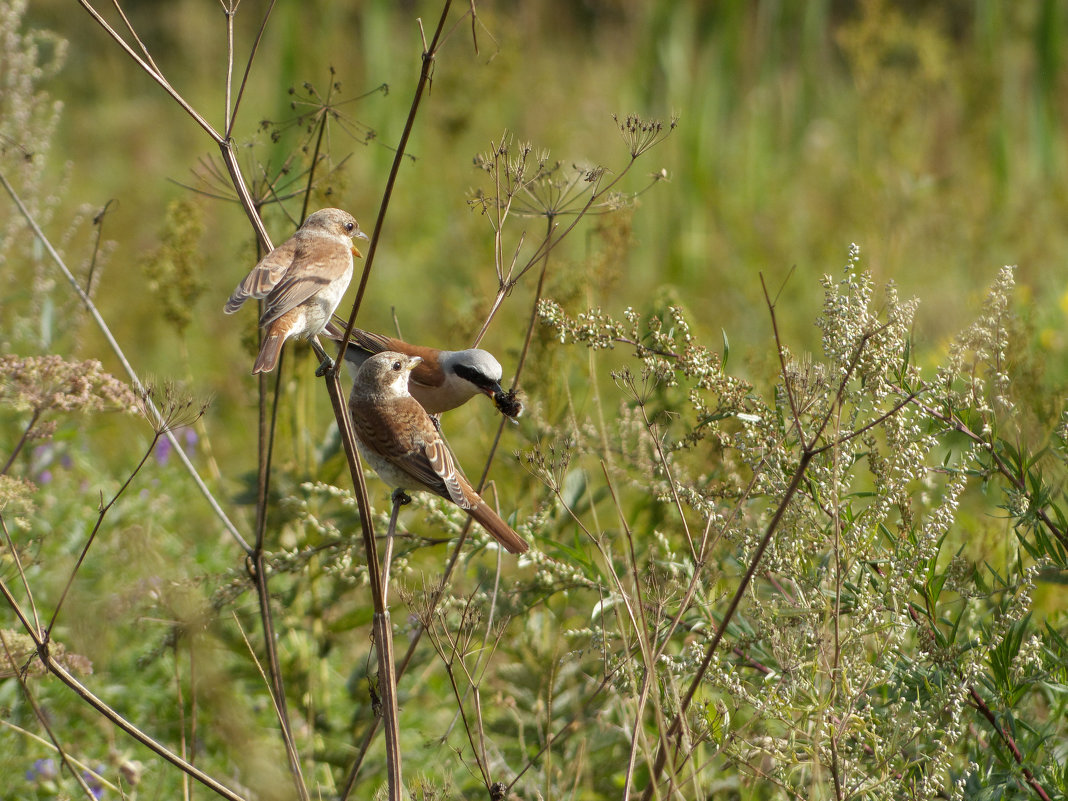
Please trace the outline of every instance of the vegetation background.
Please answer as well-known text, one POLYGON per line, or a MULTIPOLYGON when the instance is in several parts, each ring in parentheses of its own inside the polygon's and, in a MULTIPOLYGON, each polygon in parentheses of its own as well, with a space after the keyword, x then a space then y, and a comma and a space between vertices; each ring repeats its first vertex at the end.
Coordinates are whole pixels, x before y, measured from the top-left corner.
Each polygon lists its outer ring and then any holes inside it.
MULTIPOLYGON (((498 290, 492 225, 473 198, 493 188, 474 160, 503 141, 549 151, 549 163, 604 166, 610 179, 631 160, 612 114, 680 122, 625 175, 617 208, 587 217, 552 255, 542 295, 548 298, 520 381, 529 414, 504 430, 491 474, 499 501, 545 556, 517 564, 470 542, 444 604, 445 616, 400 683, 404 772, 415 797, 473 797, 500 780, 521 798, 610 798, 656 786, 658 798, 1039 797, 1065 791, 1064 599, 1063 442, 1056 437, 1066 387, 1068 16, 1060 2, 605 2, 478 3, 475 23, 455 9, 388 209, 359 327, 401 331, 407 340, 461 348, 474 340, 498 290), (767 599, 768 588, 800 581, 782 561, 756 576, 753 607, 729 645, 751 671, 744 692, 721 676, 703 689, 703 711, 670 788, 654 783, 657 746, 766 522, 788 482, 762 488, 752 506, 744 485, 759 470, 710 446, 687 383, 633 348, 576 348, 612 327, 573 323, 589 307, 621 322, 631 308, 649 336, 656 320, 720 355, 733 381, 730 414, 787 408, 765 281, 782 343, 806 365, 827 357, 826 297, 855 291, 838 280, 864 272, 920 303, 901 334, 904 370, 935 375, 991 297, 1004 302, 1007 343, 994 360, 1015 412, 1002 418, 977 402, 959 414, 988 442, 1010 443, 1024 486, 1015 507, 990 464, 969 466, 965 444, 940 439, 928 477, 908 476, 918 518, 939 508, 944 475, 958 459, 971 481, 906 608, 951 631, 933 664, 968 663, 911 687, 930 707, 927 732, 879 741, 873 720, 856 724, 853 756, 829 729, 843 722, 831 689, 847 684, 838 665, 775 712, 756 706, 757 689, 819 671, 822 659, 768 633, 804 625, 767 599), (612 582, 632 569, 651 616, 675 614, 689 533, 677 518, 722 521, 691 497, 674 503, 652 443, 663 442, 696 486, 749 521, 722 540, 697 593, 650 689, 651 664, 629 672, 645 635, 601 623, 641 594, 612 582), (930 585, 952 570, 975 583, 941 607, 930 585), (989 691, 963 712, 935 691, 943 683, 989 691), (474 703, 461 664, 480 677, 479 725, 456 715, 474 703), (1049 544, 1024 535, 1041 509, 1053 522, 1049 544), (462 659, 451 638, 473 637, 462 659), (828 765, 851 764, 853 784, 828 765)), ((6 19, 0 104, 0 165, 67 257, 140 374, 178 383, 211 405, 179 430, 195 464, 243 532, 255 522, 258 384, 249 376, 255 314, 222 315, 223 300, 257 258, 255 234, 220 174, 217 151, 199 128, 73 2, 0 0, 6 19), (33 43, 39 116, 20 117, 14 50, 33 43)), ((166 446, 138 416, 49 412, 57 428, 21 450, 29 413, 9 375, 0 420, 0 455, 30 490, 5 489, 2 512, 42 608, 53 609, 98 514, 151 444, 153 455, 112 510, 73 584, 53 639, 93 665, 84 679, 128 718, 250 798, 292 797, 268 690, 241 637, 263 642, 243 558, 166 446)), ((312 206, 340 205, 371 229, 420 71, 421 33, 441 11, 436 4, 313 0, 274 8, 233 131, 249 183, 283 174, 275 188, 294 197, 263 209, 275 243, 288 236, 301 209, 304 169, 322 152, 312 206), (321 151, 315 151, 316 114, 330 117, 321 151)), ((268 523, 281 658, 308 784, 318 798, 340 795, 371 718, 369 616, 356 516, 329 405, 306 349, 293 346, 284 365, 268 523)), ((208 794, 96 716, 55 679, 0 679, 0 774, 14 777, 2 797, 64 798, 79 788, 55 768, 28 696, 36 697, 69 750, 108 782, 91 787, 116 798, 208 794)), ((123 371, 32 237, 12 223, 1 233, 0 355, 98 359, 116 377, 123 371)), ((225 106, 226 28, 220 5, 178 0, 122 4, 148 50, 181 93, 219 127, 225 106)), ((448 549, 419 540, 454 535, 464 519, 427 503, 403 514, 409 538, 394 569, 405 596, 393 609, 399 647, 428 613, 422 593, 441 573, 448 549)), ((514 374, 537 290, 532 272, 509 293, 482 343, 514 374)), ((491 449, 500 418, 478 398, 443 423, 462 464, 473 474, 491 449)), ((925 628, 861 651, 923 662, 925 628)), ((239 70, 265 9, 246 0, 234 18, 239 70)), ((368 797, 385 782, 379 741, 374 742, 352 797, 368 797)), ((813 576, 839 553, 825 521, 810 528, 813 576)), ((509 248, 542 235, 537 214, 509 220, 509 248)), ((891 562, 884 542, 857 546, 855 565, 891 562)), ((883 491, 878 475, 851 476, 854 502, 883 491)), ((885 320, 908 304, 879 294, 869 313, 885 320)), ((8 586, 20 581, 10 545, 0 566, 8 586)), ((386 487, 368 479, 375 511, 388 512, 386 487)), ((906 538, 909 513, 882 525, 906 538)), ((884 696, 881 726, 902 713, 884 696)), ((5 610, 0 625, 14 638, 18 621, 5 610)), ((841 607, 812 625, 825 634, 841 607)))

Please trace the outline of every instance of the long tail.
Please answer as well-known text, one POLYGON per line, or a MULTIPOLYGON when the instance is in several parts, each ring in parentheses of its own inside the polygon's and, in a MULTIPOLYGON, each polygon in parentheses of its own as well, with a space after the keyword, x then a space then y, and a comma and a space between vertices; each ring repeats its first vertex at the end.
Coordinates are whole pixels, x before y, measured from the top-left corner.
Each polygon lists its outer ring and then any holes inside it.
POLYGON ((526 541, 521 537, 499 516, 487 505, 480 500, 466 511, 495 539, 508 551, 513 554, 519 554, 527 551, 529 547, 526 541))
POLYGON ((269 333, 263 339, 260 350, 253 367, 252 374, 257 374, 261 372, 270 372, 276 367, 282 347, 285 341, 285 337, 279 334, 269 333))

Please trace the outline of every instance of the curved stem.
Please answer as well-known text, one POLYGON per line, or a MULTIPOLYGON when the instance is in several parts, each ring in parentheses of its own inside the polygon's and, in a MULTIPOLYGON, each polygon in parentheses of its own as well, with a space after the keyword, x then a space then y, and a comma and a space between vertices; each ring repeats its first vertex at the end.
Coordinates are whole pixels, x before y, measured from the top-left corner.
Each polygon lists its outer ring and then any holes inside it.
POLYGON ((28 440, 30 434, 33 428, 40 417, 41 411, 35 408, 29 422, 24 430, 22 435, 16 444, 9 458, 0 471, 0 476, 6 475, 10 468, 28 440))
MULTIPOLYGON (((162 418, 153 401, 149 398, 142 383, 92 300, 80 286, 61 257, 44 234, 4 175, 0 172, 0 182, 13 200, 35 235, 64 275, 90 314, 124 369, 135 389, 145 397, 145 405, 154 416, 154 424, 162 424, 162 418)), ((183 465, 214 512, 232 537, 246 553, 251 553, 251 547, 228 517, 203 480, 173 433, 168 429, 165 434, 183 465)))

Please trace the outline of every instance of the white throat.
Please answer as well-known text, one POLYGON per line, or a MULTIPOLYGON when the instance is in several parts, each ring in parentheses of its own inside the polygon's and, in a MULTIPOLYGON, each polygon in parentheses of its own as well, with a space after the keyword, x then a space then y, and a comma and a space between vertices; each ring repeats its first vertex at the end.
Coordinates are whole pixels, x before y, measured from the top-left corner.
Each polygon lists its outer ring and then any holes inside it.
POLYGON ((408 385, 410 370, 402 370, 400 371, 392 372, 392 378, 388 385, 388 396, 395 398, 400 398, 410 396, 408 385))

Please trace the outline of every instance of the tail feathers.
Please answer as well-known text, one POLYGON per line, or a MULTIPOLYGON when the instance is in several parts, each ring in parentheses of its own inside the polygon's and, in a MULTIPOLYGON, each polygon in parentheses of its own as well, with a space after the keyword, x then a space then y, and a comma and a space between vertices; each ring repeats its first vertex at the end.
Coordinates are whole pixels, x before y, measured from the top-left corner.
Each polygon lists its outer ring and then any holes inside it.
POLYGON ((234 314, 244 303, 248 299, 249 295, 241 290, 241 287, 237 287, 229 298, 224 308, 224 314, 234 314))
POLYGON ((466 511, 488 532, 488 533, 510 553, 517 554, 526 552, 529 547, 526 541, 521 537, 500 517, 487 505, 481 500, 466 511))
POLYGON ((259 353, 255 361, 252 372, 253 375, 263 372, 270 372, 276 367, 282 347, 285 341, 285 337, 277 334, 268 334, 263 339, 259 353))

